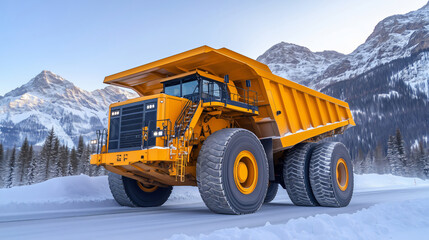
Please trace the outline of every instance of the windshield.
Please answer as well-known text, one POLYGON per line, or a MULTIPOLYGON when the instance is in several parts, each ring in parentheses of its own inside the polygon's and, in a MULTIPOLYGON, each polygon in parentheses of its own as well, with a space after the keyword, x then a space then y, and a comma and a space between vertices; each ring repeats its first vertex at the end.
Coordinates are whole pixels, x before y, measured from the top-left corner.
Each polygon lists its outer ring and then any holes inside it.
POLYGON ((165 94, 169 94, 168 95, 180 97, 181 96, 180 89, 180 82, 179 84, 167 86, 165 86, 165 94))
POLYGON ((165 88, 165 94, 167 94, 173 96, 181 97, 185 97, 194 93, 198 93, 198 81, 196 80, 192 80, 194 81, 183 82, 181 85, 180 82, 176 82, 176 84, 166 85, 165 88))
POLYGON ((197 91, 196 89, 198 85, 198 81, 194 80, 195 81, 186 82, 182 84, 182 96, 185 96, 193 94, 193 93, 198 93, 198 89, 197 91), (195 89, 195 92, 194 91, 195 89))

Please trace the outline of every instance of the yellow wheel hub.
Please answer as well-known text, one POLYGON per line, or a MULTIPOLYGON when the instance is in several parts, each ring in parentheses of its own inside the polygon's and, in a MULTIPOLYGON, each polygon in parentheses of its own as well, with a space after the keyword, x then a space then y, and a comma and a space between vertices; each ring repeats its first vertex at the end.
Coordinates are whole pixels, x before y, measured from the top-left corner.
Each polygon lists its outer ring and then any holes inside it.
POLYGON ((147 192, 153 192, 158 189, 158 186, 149 185, 145 185, 139 182, 137 182, 137 184, 142 191, 147 192))
POLYGON ((252 153, 246 150, 239 152, 236 158, 234 164, 234 169, 233 171, 235 184, 239 191, 244 194, 249 194, 253 192, 257 184, 258 178, 258 169, 256 160, 252 153))
POLYGON ((345 191, 347 189, 349 180, 349 175, 347 167, 347 165, 344 159, 340 158, 337 162, 336 167, 336 177, 337 183, 341 191, 345 191))
POLYGON ((247 180, 248 176, 248 169, 245 163, 241 162, 239 162, 238 167, 238 179, 240 183, 244 183, 247 180))

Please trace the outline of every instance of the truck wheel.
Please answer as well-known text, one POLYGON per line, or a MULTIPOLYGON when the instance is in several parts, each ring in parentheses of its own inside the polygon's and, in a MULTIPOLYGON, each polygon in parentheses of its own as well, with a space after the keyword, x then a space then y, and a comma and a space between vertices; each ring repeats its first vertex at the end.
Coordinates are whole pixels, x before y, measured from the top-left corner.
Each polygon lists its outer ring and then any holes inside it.
POLYGON ((283 178, 286 189, 289 196, 291 200, 295 205, 302 206, 316 206, 319 204, 313 194, 310 183, 309 171, 311 154, 316 144, 310 143, 300 143, 292 148, 290 151, 288 151, 284 158, 283 173, 283 178))
POLYGON ((265 199, 264 198, 264 203, 268 203, 272 201, 275 198, 278 191, 278 183, 270 182, 269 183, 267 193, 265 199))
POLYGON ((147 186, 141 183, 136 180, 129 178, 110 172, 108 174, 109 187, 114 198, 119 204, 123 206, 136 207, 153 207, 160 206, 166 202, 170 195, 172 190, 171 186, 165 188, 156 186, 147 186))
POLYGON ((197 161, 197 182, 200 194, 204 202, 209 209, 215 213, 230 214, 245 214, 252 213, 258 210, 264 201, 267 192, 269 177, 267 158, 263 147, 258 138, 251 132, 244 129, 231 128, 217 131, 208 137, 205 141, 200 151, 197 161))
POLYGON ((348 205, 351 200, 353 192, 353 171, 350 154, 344 145, 338 142, 325 142, 327 143, 322 143, 316 146, 312 154, 310 164, 310 182, 315 197, 321 206, 332 207, 343 207, 348 205))

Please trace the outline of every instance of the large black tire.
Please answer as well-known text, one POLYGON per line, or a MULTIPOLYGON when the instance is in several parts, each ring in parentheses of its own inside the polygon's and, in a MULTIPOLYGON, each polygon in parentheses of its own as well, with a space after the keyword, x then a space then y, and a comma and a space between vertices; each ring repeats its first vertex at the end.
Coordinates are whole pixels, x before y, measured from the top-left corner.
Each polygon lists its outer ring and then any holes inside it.
POLYGON ((343 144, 338 142, 325 142, 327 143, 322 143, 316 146, 312 154, 310 164, 310 182, 315 197, 321 206, 332 207, 342 207, 346 206, 350 203, 353 193, 354 182, 353 175, 353 168, 349 152, 343 144), (339 172, 337 175, 337 167, 339 172))
POLYGON ((264 200, 264 203, 268 203, 272 201, 275 198, 278 191, 278 183, 270 182, 268 188, 266 196, 264 200))
POLYGON ((147 192, 143 191, 139 185, 137 180, 129 178, 110 172, 108 174, 109 187, 114 198, 119 204, 123 206, 136 207, 153 207, 160 206, 165 203, 168 199, 172 191, 172 187, 171 186, 164 188, 161 187, 153 188, 153 190, 147 192))
POLYGON ((316 144, 310 143, 300 143, 292 148, 290 151, 288 151, 284 158, 283 173, 283 178, 286 189, 289 196, 291 200, 295 205, 302 206, 317 206, 318 202, 313 194, 311 187, 309 174, 310 160, 312 152, 316 144))
POLYGON ((258 138, 251 132, 244 129, 233 128, 219 130, 208 137, 205 141, 200 151, 197 161, 197 182, 200 194, 204 202, 209 209, 215 213, 228 214, 246 214, 255 212, 260 208, 264 201, 267 191, 269 178, 268 163, 264 149, 258 138), (245 194, 241 191, 234 178, 234 165, 238 156, 243 152, 250 152, 254 157, 257 167, 253 168, 257 170, 257 179, 253 178, 255 183, 253 191, 245 194))

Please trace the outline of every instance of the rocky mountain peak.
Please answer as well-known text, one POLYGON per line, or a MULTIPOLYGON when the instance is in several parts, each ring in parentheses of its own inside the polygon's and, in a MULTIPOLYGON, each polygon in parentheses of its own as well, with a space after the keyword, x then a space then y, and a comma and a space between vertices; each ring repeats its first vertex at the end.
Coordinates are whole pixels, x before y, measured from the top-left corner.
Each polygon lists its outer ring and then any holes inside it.
POLYGON ((331 64, 340 60, 344 55, 335 51, 312 52, 311 50, 305 47, 290 43, 282 42, 275 45, 269 49, 263 54, 257 58, 257 60, 268 65, 273 72, 290 80, 305 84, 313 78, 315 78, 319 75, 331 64))
POLYGON ((39 84, 46 87, 48 85, 56 84, 61 85, 65 83, 69 83, 69 82, 60 76, 55 74, 50 71, 46 70, 44 70, 35 77, 29 82, 34 86, 32 87, 38 87, 37 85, 39 84))
POLYGON ((0 134, 0 142, 4 142, 6 147, 12 147, 14 144, 19 145, 26 136, 31 143, 39 145, 41 144, 51 128, 53 128, 61 141, 70 147, 74 145, 81 134, 87 140, 93 138, 95 130, 105 128, 107 124, 107 113, 109 105, 114 102, 123 101, 127 99, 137 97, 137 94, 115 87, 111 86, 89 92, 76 86, 71 82, 49 71, 44 70, 28 82, 20 87, 13 90, 0 99, 0 134))
POLYGON ((307 48, 294 44, 283 42, 282 42, 273 46, 257 59, 258 61, 262 59, 266 61, 276 61, 280 60, 277 58, 283 58, 282 61, 284 63, 298 63, 298 59, 296 57, 300 55, 303 56, 307 55, 307 57, 311 57, 312 52, 307 48), (284 56, 288 56, 285 59, 284 56))
POLYGON ((8 93, 6 93, 4 97, 12 97, 22 95, 26 93, 32 93, 44 95, 51 95, 62 94, 66 91, 74 91, 78 89, 72 82, 68 81, 62 77, 50 71, 44 70, 37 75, 27 83, 15 89, 8 93))
POLYGON ((365 42, 356 48, 352 53, 345 55, 332 51, 316 52, 312 52, 307 48, 293 44, 283 42, 275 45, 257 59, 269 66, 273 73, 313 88, 319 90, 334 82, 346 80, 357 76, 377 67, 397 59, 407 58, 414 54, 429 50, 429 1, 425 6, 417 10, 401 15, 394 15, 386 18, 377 24, 372 32, 365 42))

